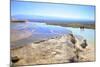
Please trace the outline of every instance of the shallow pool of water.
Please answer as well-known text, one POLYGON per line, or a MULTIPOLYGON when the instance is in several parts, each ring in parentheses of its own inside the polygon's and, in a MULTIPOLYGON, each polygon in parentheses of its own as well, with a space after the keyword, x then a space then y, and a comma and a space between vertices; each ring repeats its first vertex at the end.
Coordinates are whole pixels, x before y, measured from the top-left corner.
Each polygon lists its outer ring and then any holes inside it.
POLYGON ((93 45, 95 44, 95 29, 83 29, 77 28, 67 27, 67 29, 72 31, 74 33, 72 34, 79 35, 80 35, 84 37, 87 41, 89 43, 93 45))
POLYGON ((85 38, 89 44, 94 45, 95 41, 95 30, 93 29, 84 29, 84 30, 79 28, 65 27, 51 25, 47 25, 44 23, 11 23, 11 31, 14 30, 18 30, 22 31, 23 30, 28 31, 32 33, 32 36, 28 37, 29 38, 24 39, 11 43, 12 44, 16 45, 25 44, 37 41, 44 40, 51 38, 53 38, 61 36, 65 34, 65 35, 68 34, 73 33, 75 35, 79 35, 85 38))

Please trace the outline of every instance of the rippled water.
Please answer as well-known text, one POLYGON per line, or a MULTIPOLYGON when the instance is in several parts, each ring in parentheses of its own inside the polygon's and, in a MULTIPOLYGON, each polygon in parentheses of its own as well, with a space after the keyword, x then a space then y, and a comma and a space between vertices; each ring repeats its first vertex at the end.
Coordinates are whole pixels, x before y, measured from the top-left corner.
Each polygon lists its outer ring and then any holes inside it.
POLYGON ((95 30, 93 29, 86 29, 82 30, 79 28, 66 27, 56 26, 51 25, 47 25, 44 23, 34 23, 28 22, 30 23, 11 23, 11 30, 18 30, 22 31, 20 30, 30 31, 32 34, 32 36, 28 38, 21 40, 17 41, 14 43, 13 44, 17 45, 24 44, 37 41, 40 40, 45 40, 51 38, 57 37, 67 34, 72 33, 76 35, 80 35, 84 37, 89 43, 94 44, 95 40, 94 41, 95 37, 95 30))
POLYGON ((11 23, 11 30, 21 30, 19 31, 23 30, 30 31, 32 34, 31 38, 33 39, 33 43, 35 41, 42 40, 46 40, 47 39, 56 37, 64 35, 71 33, 72 33, 72 32, 64 27, 59 26, 47 25, 43 23, 34 23, 28 22, 30 23, 11 23))

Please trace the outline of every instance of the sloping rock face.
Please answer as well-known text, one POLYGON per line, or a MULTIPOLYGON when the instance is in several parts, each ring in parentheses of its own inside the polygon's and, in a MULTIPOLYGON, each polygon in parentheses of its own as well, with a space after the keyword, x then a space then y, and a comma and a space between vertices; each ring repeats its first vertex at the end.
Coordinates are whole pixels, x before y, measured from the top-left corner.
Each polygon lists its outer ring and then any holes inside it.
POLYGON ((12 57, 17 56, 19 56, 17 57, 21 59, 15 64, 19 65, 23 65, 36 64, 44 64, 57 63, 70 62, 69 59, 75 56, 74 51, 75 50, 73 46, 73 45, 68 38, 68 36, 64 36, 59 38, 54 39, 50 39, 45 41, 36 43, 32 43, 23 47, 18 48, 11 50, 11 55, 12 57))
MULTIPOLYGON (((71 42, 72 36, 68 35, 64 35, 64 36, 57 38, 47 40, 39 42, 33 43, 31 43, 22 47, 20 47, 15 49, 11 49, 11 55, 11 59, 13 59, 12 57, 17 56, 19 59, 20 60, 13 64, 18 65, 28 65, 43 64, 48 64, 59 63, 63 63, 67 62, 65 63, 71 62, 86 61, 86 57, 85 58, 84 60, 84 57, 80 58, 82 57, 80 56, 85 56, 84 54, 84 49, 83 49, 79 46, 81 42, 82 41, 80 41, 76 39, 77 40, 76 42, 78 43, 74 44, 71 42), (78 48, 77 46, 78 44, 78 48)), ((88 61, 90 60, 91 62, 91 59, 88 59, 88 61)))

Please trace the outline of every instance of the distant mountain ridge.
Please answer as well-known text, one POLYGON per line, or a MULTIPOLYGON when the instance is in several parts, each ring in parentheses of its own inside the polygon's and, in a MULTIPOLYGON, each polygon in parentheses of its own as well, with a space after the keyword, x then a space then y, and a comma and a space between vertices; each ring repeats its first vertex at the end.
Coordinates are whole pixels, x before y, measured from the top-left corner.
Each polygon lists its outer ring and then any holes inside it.
POLYGON ((11 16, 11 21, 12 19, 13 18, 19 20, 28 20, 34 22, 43 22, 53 24, 63 24, 72 23, 76 23, 89 24, 95 24, 95 21, 90 20, 86 20, 74 19, 69 19, 57 17, 50 17, 46 16, 48 17, 42 16, 38 16, 24 15, 13 15, 15 16, 11 16))

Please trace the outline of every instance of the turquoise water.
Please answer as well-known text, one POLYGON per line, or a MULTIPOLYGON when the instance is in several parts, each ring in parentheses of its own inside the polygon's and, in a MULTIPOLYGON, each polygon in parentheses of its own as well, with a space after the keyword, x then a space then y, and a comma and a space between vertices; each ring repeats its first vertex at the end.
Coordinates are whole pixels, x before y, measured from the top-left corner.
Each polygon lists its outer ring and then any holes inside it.
POLYGON ((83 29, 77 28, 67 27, 67 29, 72 31, 73 33, 73 34, 82 36, 83 37, 87 40, 87 42, 93 45, 95 44, 95 30, 93 29, 83 29))

